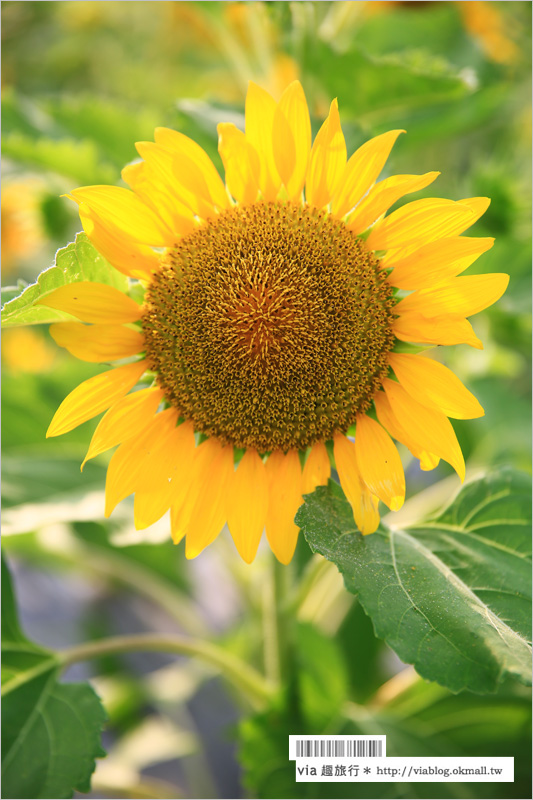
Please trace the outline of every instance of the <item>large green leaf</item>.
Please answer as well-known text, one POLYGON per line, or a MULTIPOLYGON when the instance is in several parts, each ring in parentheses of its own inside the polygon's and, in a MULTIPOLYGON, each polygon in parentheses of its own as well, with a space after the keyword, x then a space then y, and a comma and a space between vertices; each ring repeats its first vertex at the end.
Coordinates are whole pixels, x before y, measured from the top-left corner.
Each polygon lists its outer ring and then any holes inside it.
POLYGON ((24 635, 19 626, 9 572, 2 561, 2 648, 3 652, 2 689, 2 796, 8 798, 71 798, 75 789, 84 792, 90 791, 90 778, 95 767, 95 758, 105 755, 100 742, 101 730, 106 717, 97 695, 88 684, 60 684, 57 680, 60 664, 54 653, 30 642, 24 635))
POLYGON ((55 265, 41 273, 35 283, 23 289, 22 293, 5 304, 2 310, 2 323, 3 327, 48 323, 68 319, 72 319, 71 315, 40 305, 35 305, 36 301, 43 298, 54 290, 63 285, 80 281, 92 281, 108 284, 126 292, 128 286, 128 279, 111 266, 97 251, 84 233, 78 233, 75 241, 58 251, 55 265))
POLYGON ((476 480, 464 487, 448 508, 436 519, 400 530, 382 526, 374 535, 363 537, 357 530, 350 507, 338 485, 332 482, 308 496, 296 519, 312 549, 336 564, 344 577, 347 588, 356 595, 373 622, 377 636, 386 640, 404 662, 413 664, 420 674, 456 692, 466 689, 479 693, 493 692, 507 674, 527 683, 531 680, 531 652, 528 639, 531 626, 530 503, 530 482, 527 476, 507 470, 476 480))

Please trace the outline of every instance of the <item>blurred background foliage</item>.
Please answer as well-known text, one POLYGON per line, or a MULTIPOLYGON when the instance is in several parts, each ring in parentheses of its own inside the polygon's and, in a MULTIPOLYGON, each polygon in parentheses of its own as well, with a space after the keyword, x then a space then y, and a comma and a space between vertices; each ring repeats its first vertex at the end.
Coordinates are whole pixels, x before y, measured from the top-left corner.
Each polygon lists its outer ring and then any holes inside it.
MULTIPOLYGON (((510 288, 499 303, 472 321, 485 346, 481 353, 462 346, 437 353, 478 396, 487 413, 481 420, 454 423, 471 474, 503 464, 530 469, 530 145, 531 3, 516 2, 2 2, 2 107, 3 129, 2 255, 4 287, 32 281, 81 227, 74 206, 59 196, 77 185, 120 182, 120 168, 137 157, 133 142, 152 138, 156 125, 175 127, 201 143, 220 169, 215 125, 222 120, 243 125, 243 101, 249 78, 278 96, 290 80, 300 78, 310 104, 314 133, 337 96, 349 153, 368 138, 392 128, 406 128, 387 163, 387 174, 441 170, 437 183, 424 193, 453 199, 487 194, 493 203, 472 234, 497 237, 495 245, 470 271, 510 272, 510 288)), ((58 404, 76 384, 100 370, 57 349, 45 330, 37 326, 6 331, 2 339, 5 548, 14 567, 22 619, 28 634, 46 645, 60 647, 97 636, 141 630, 182 631, 221 637, 227 646, 252 662, 260 657, 267 574, 262 557, 251 569, 240 563, 226 535, 194 562, 185 565, 182 550, 171 545, 165 520, 145 532, 135 532, 127 502, 108 523, 103 521, 104 456, 78 472, 94 423, 45 443, 45 431, 58 404)), ((207 669, 163 656, 141 655, 108 659, 72 671, 74 676, 93 675, 111 717, 105 741, 111 755, 97 767, 94 797, 238 797, 245 791, 233 740, 240 713, 239 704, 207 669)), ((336 571, 326 567, 313 583, 313 591, 299 606, 305 667, 322 687, 329 672, 330 690, 310 701, 319 717, 335 702, 334 689, 358 703, 370 700, 393 728, 399 715, 408 721, 415 742, 447 732, 446 746, 468 751, 468 737, 449 721, 462 716, 478 720, 481 756, 499 736, 518 747, 527 725, 522 691, 511 687, 488 701, 466 694, 456 697, 416 679, 373 634, 370 621, 343 589, 336 571), (492 716, 500 720, 494 731, 482 723, 492 716)), ((440 505, 459 485, 446 464, 428 474, 406 461, 410 499, 396 519, 412 519, 440 505)), ((252 796, 287 796, 288 787, 250 767, 254 746, 277 749, 264 731, 285 730, 281 713, 247 722, 240 759, 249 769, 245 782, 252 796)), ((489 796, 471 783, 467 795, 432 784, 420 796, 489 796)), ((496 784, 491 796, 522 797, 523 785, 496 784)), ((403 788, 382 783, 375 796, 409 796, 403 788)), ((301 541, 295 570, 308 570, 309 550, 301 541)))

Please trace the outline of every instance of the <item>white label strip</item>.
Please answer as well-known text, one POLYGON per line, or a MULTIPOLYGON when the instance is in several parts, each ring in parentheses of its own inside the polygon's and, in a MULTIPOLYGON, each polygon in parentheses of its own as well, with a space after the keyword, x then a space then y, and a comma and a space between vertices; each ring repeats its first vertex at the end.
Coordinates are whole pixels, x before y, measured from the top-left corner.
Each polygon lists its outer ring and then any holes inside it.
MULTIPOLYGON (((483 782, 514 782, 514 757, 508 757, 426 757, 354 758, 346 757, 306 758, 295 758, 296 782, 417 782, 444 782, 448 783, 483 782)), ((303 736, 294 739, 311 739, 303 736)))

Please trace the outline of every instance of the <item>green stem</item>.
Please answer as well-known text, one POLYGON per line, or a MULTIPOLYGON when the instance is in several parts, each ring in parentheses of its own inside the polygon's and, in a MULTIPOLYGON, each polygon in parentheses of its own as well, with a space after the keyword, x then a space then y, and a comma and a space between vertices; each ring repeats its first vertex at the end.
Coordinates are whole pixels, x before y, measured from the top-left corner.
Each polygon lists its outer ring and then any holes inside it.
POLYGON ((265 673, 267 677, 271 682, 279 687, 281 679, 278 649, 277 622, 276 601, 275 596, 273 568, 267 572, 263 586, 262 603, 263 643, 264 665, 265 673))
POLYGON ((111 637, 78 645, 58 653, 58 660, 64 668, 76 662, 95 658, 112 653, 123 653, 140 651, 167 652, 197 657, 220 670, 224 677, 245 694, 255 708, 262 708, 271 697, 273 688, 260 673, 235 656, 212 644, 203 641, 172 635, 136 634, 134 635, 111 637))
POLYGON ((296 619, 293 606, 289 601, 291 594, 291 588, 293 573, 292 566, 282 565, 272 556, 272 566, 270 574, 270 590, 267 595, 269 601, 266 606, 265 627, 265 647, 265 661, 268 668, 270 664, 270 673, 275 680, 278 687, 286 690, 285 699, 288 715, 296 723, 300 717, 299 700, 298 675, 295 640, 296 630, 296 619))
POLYGON ((270 568, 265 583, 263 599, 263 627, 265 671, 270 680, 279 687, 286 685, 289 662, 289 652, 292 638, 290 628, 293 621, 293 614, 288 612, 288 587, 290 579, 290 567, 281 564, 272 553, 270 563, 270 568))
POLYGON ((288 597, 291 574, 291 566, 282 564, 274 557, 273 562, 273 583, 275 610, 277 655, 280 683, 285 683, 289 674, 292 660, 292 645, 293 633, 292 629, 294 620, 293 616, 288 609, 288 597))
POLYGON ((288 716, 294 725, 298 726, 302 719, 300 698, 299 675, 299 666, 297 660, 297 619, 290 602, 290 598, 293 591, 294 577, 294 565, 282 566, 278 564, 276 576, 277 588, 278 629, 280 656, 280 666, 287 691, 286 698, 288 716))
POLYGON ((321 577, 330 567, 330 563, 322 556, 315 554, 309 562, 297 587, 290 599, 288 608, 292 613, 297 614, 321 577))

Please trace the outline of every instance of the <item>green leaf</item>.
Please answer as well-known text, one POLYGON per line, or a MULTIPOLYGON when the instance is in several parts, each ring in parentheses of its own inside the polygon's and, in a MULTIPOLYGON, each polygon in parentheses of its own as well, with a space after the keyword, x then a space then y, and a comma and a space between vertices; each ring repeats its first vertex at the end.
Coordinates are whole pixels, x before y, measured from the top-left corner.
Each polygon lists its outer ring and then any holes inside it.
POLYGON ((377 636, 384 639, 405 663, 412 663, 424 678, 435 681, 455 692, 467 689, 477 693, 493 692, 507 674, 529 684, 531 673, 531 652, 528 640, 531 623, 530 538, 531 524, 529 479, 525 475, 509 470, 503 470, 466 485, 447 509, 435 519, 401 530, 382 527, 374 534, 365 538, 357 531, 351 509, 339 486, 331 481, 307 497, 296 518, 311 548, 336 564, 343 575, 347 589, 356 595, 368 615, 372 618, 377 636))
POLYGON ((22 292, 28 285, 28 283, 22 279, 18 279, 16 286, 1 287, 1 303, 2 307, 7 303, 19 296, 22 292))
POLYGON ((102 183, 115 183, 118 178, 117 170, 112 165, 103 163, 97 147, 93 142, 87 139, 78 140, 71 138, 54 139, 43 136, 36 140, 29 136, 18 132, 4 136, 2 146, 3 156, 24 164, 56 172, 82 185, 102 183))
POLYGON ((57 252, 55 265, 41 273, 35 283, 25 288, 20 295, 6 303, 2 310, 2 326, 7 327, 35 324, 43 324, 72 319, 71 315, 35 303, 62 285, 82 281, 92 281, 108 284, 126 292, 128 286, 128 279, 112 267, 97 251, 83 232, 76 235, 76 240, 57 252))
POLYGON ((105 755, 100 743, 101 731, 106 716, 98 698, 89 684, 61 684, 57 682, 60 666, 59 660, 54 653, 30 642, 20 630, 9 572, 2 560, 2 645, 4 664, 2 675, 2 771, 3 797, 18 798, 71 798, 74 790, 88 792, 96 758, 105 755))
POLYGON ((327 725, 331 718, 340 713, 348 691, 348 681, 345 664, 338 646, 335 640, 324 635, 311 625, 301 623, 296 630, 297 656, 300 671, 299 675, 298 690, 301 702, 305 708, 306 719, 314 726, 327 725))
MULTIPOLYGON (((154 129, 161 121, 158 114, 146 107, 130 106, 93 94, 76 95, 62 95, 45 101, 43 105, 46 112, 62 130, 79 140, 89 140, 99 148, 100 158, 112 163, 115 167, 114 177, 110 180, 114 183, 118 180, 120 169, 128 162, 138 157, 134 142, 153 139, 154 129)), ((93 177, 89 183, 96 183, 93 177)))
POLYGON ((420 50, 386 54, 385 56, 370 55, 360 46, 341 54, 331 43, 319 42, 310 38, 302 55, 303 59, 302 68, 305 72, 313 72, 321 76, 322 88, 331 97, 338 95, 340 99, 341 113, 352 114, 365 124, 369 122, 381 124, 388 118, 407 109, 410 113, 429 104, 441 104, 452 99, 456 101, 473 92, 459 70, 442 58, 435 58, 420 50), (353 75, 357 75, 357 93, 353 91, 353 75))
MULTIPOLYGON (((105 484, 105 466, 96 462, 88 465, 82 474, 80 470, 80 459, 53 456, 47 457, 39 453, 28 453, 23 456, 9 455, 4 456, 5 481, 3 501, 6 528, 5 533, 19 533, 37 529, 50 522, 83 519, 98 519, 98 507, 97 496, 102 495, 105 484)), ((103 518, 104 508, 103 503, 100 511, 103 518)))
POLYGON ((5 121, 3 141, 3 155, 19 163, 53 171, 72 179, 79 184, 116 183, 120 176, 120 169, 129 161, 138 157, 133 142, 152 138, 154 129, 159 122, 157 113, 125 105, 93 95, 63 95, 36 101, 8 90, 2 100, 2 114, 5 121))
POLYGON ((527 796, 530 789, 530 747, 531 713, 529 692, 518 684, 504 688, 496 695, 482 697, 465 692, 455 696, 440 686, 416 679, 409 684, 409 676, 402 674, 393 688, 396 678, 383 686, 383 693, 378 691, 371 703, 363 706, 345 701, 342 715, 331 713, 328 721, 317 724, 318 720, 309 717, 306 698, 300 694, 302 708, 298 718, 289 710, 276 704, 267 711, 244 720, 240 726, 240 757, 245 771, 244 780, 251 796, 261 798, 350 798, 361 796, 383 800, 387 798, 498 798, 527 796), (407 783, 364 783, 364 796, 355 791, 353 784, 295 783, 295 763, 287 760, 288 736, 304 734, 363 735, 381 734, 387 736, 387 755, 394 757, 422 757, 507 756, 515 758, 515 784, 407 783), (397 685, 408 687, 398 693, 397 685))

